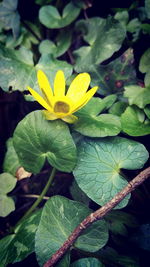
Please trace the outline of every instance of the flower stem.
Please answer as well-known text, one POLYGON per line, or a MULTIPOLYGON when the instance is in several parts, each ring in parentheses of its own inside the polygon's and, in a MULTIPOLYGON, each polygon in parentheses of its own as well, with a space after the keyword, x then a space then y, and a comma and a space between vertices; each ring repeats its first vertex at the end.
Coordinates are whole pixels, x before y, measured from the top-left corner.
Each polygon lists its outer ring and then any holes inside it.
POLYGON ((33 204, 29 209, 24 215, 21 219, 20 219, 15 227, 19 225, 18 224, 19 224, 33 212, 43 199, 43 198, 47 192, 54 178, 56 173, 56 169, 54 168, 53 168, 50 176, 43 190, 36 201, 33 204))

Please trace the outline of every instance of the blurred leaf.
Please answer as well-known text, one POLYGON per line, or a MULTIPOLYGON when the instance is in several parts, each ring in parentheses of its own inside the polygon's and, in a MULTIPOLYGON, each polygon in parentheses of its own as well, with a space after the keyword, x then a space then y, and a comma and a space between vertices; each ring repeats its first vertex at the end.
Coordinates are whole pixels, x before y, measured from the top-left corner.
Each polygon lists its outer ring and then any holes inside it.
MULTIPOLYGON (((142 168, 144 164, 148 158, 148 153, 146 149, 143 145, 139 143, 125 138, 117 137, 109 137, 105 138, 97 139, 94 140, 86 139, 78 145, 78 159, 77 164, 73 172, 76 180, 80 188, 94 201, 100 205, 103 205, 114 197, 127 183, 120 171, 123 167, 123 169, 133 170, 142 168)), ((121 208, 127 205, 130 196, 128 195, 116 208, 121 208)))
POLYGON ((126 133, 131 136, 142 136, 150 134, 150 121, 146 121, 142 122, 140 120, 139 114, 136 108, 134 107, 127 107, 127 108, 123 114, 121 116, 121 121, 122 131, 126 133))
POLYGON ((109 112, 110 113, 114 115, 120 116, 125 110, 127 108, 128 104, 124 102, 120 101, 119 101, 115 103, 110 107, 109 112))
POLYGON ((147 18, 150 19, 150 0, 145 0, 145 10, 147 14, 147 18))
POLYGON ((52 54, 54 58, 55 56, 56 58, 64 54, 68 49, 71 43, 71 33, 70 31, 62 30, 59 34, 56 39, 56 44, 53 42, 49 40, 44 40, 40 43, 39 50, 41 54, 52 54))
POLYGON ((140 60, 139 69, 142 73, 145 73, 149 71, 150 67, 150 48, 146 50, 142 56, 140 60))
MULTIPOLYGON (((8 33, 6 37, 5 43, 5 47, 8 48, 15 48, 22 45, 23 46, 27 48, 27 49, 31 49, 32 44, 38 44, 39 42, 35 36, 28 30, 24 27, 20 27, 20 34, 18 38, 16 39, 13 38, 12 34, 8 33)), ((39 27, 36 26, 38 25, 35 25, 29 22, 25 22, 26 26, 31 28, 36 34, 39 39, 41 38, 41 36, 39 31, 39 27)))
POLYGON ((146 87, 149 87, 150 85, 150 70, 146 72, 144 79, 144 83, 146 87))
POLYGON ((34 239, 38 224, 39 224, 40 217, 41 215, 41 211, 38 211, 29 217, 21 224, 15 229, 15 233, 12 234, 7 236, 0 240, 0 260, 1 266, 7 266, 7 264, 21 261, 34 251, 34 239))
POLYGON ((75 70, 78 72, 86 71, 88 72, 93 70, 93 65, 96 66, 113 55, 113 53, 119 50, 124 39, 126 34, 125 29, 121 23, 111 17, 109 17, 106 19, 96 17, 86 20, 81 20, 76 23, 76 28, 77 30, 82 32, 84 40, 89 44, 87 46, 83 46, 74 52, 75 60, 76 58, 75 70))
POLYGON ((135 19, 130 20, 127 26, 127 31, 131 33, 133 33, 140 30, 141 28, 141 23, 138 18, 133 18, 135 19))
POLYGON ((109 114, 103 114, 99 115, 99 113, 108 108, 112 105, 116 98, 116 96, 115 95, 111 95, 103 99, 97 98, 92 98, 87 105, 77 112, 75 113, 78 117, 78 121, 75 123, 73 127, 75 130, 83 135, 93 137, 99 137, 112 136, 116 135, 120 132, 121 128, 120 120, 117 116, 109 114))
POLYGON ((4 173, 0 174, 0 216, 5 217, 10 213, 15 210, 15 207, 14 202, 12 198, 7 196, 7 192, 8 193, 13 190, 17 182, 15 177, 8 173, 4 173))
POLYGON ((0 21, 3 25, 4 29, 8 30, 11 29, 12 29, 13 35, 15 39, 18 37, 20 29, 20 16, 17 10, 18 0, 3 0, 2 4, 1 2, 0 5, 0 21))
POLYGON ((20 165, 19 160, 15 150, 14 147, 12 138, 9 138, 7 142, 7 152, 6 152, 3 164, 3 168, 4 172, 7 172, 13 175, 14 177, 16 174, 17 169, 21 166, 20 165))
POLYGON ((70 24, 77 18, 80 12, 80 8, 76 5, 74 5, 72 1, 65 6, 65 7, 62 12, 62 16, 61 16, 56 7, 50 5, 44 6, 42 6, 39 12, 39 19, 42 24, 48 28, 53 29, 58 28, 62 28, 70 24))
POLYGON ((90 258, 83 258, 76 261, 71 264, 70 267, 104 267, 104 266, 98 259, 89 257, 90 258))
POLYGON ((59 267, 70 267, 70 252, 67 252, 63 257, 62 259, 58 261, 58 263, 54 266, 59 267))
POLYGON ((150 87, 141 87, 137 85, 130 85, 125 87, 124 96, 127 97, 130 105, 134 104, 138 106, 139 108, 143 108, 148 104, 150 104, 150 87))
POLYGON ((135 258, 132 254, 132 257, 126 256, 119 253, 114 249, 110 247, 105 247, 103 250, 103 248, 97 253, 97 257, 101 259, 103 260, 101 261, 107 262, 105 263, 113 267, 119 266, 118 265, 118 264, 122 267, 141 267, 141 266, 137 257, 135 258))
POLYGON ((132 33, 132 42, 134 42, 138 40, 139 38, 139 36, 141 28, 141 23, 139 19, 137 18, 133 18, 135 19, 130 20, 128 24, 127 25, 127 31, 131 33, 132 33))
POLYGON ((133 64, 134 62, 133 51, 132 49, 128 49, 118 58, 106 65, 92 65, 90 70, 91 80, 92 80, 91 85, 94 86, 98 85, 99 87, 98 93, 102 95, 117 94, 118 97, 122 98, 123 90, 124 90, 124 86, 132 84, 136 82, 136 74, 135 69, 133 64))
POLYGON ((49 78, 50 75, 50 80, 53 84, 53 80, 57 70, 61 69, 64 71, 65 75, 66 78, 71 75, 72 71, 72 66, 67 63, 67 62, 54 59, 49 55, 43 55, 40 59, 36 66, 34 66, 33 59, 33 55, 31 51, 26 49, 27 48, 22 47, 18 50, 4 48, 3 46, 0 46, 0 86, 4 89, 2 90, 8 91, 9 87, 11 86, 13 90, 18 90, 23 91, 27 89, 27 86, 33 87, 34 89, 37 88, 37 79, 36 74, 37 70, 41 69, 42 70, 46 73, 49 78))
POLYGON ((144 110, 144 111, 149 119, 150 119, 150 105, 147 105, 144 110))
POLYGON ((128 24, 129 17, 129 13, 125 10, 126 11, 121 11, 116 13, 114 17, 115 19, 119 21, 124 25, 126 26, 127 22, 128 24))
POLYGON ((114 234, 119 234, 125 236, 128 234, 127 226, 128 227, 137 227, 138 225, 137 221, 134 216, 122 211, 118 211, 114 210, 116 211, 111 211, 105 218, 108 224, 109 230, 114 234))
POLYGON ((150 24, 146 23, 142 23, 144 24, 141 24, 141 29, 142 29, 144 34, 150 34, 150 24))
MULTIPOLYGON (((35 247, 38 261, 41 266, 50 258, 52 254, 56 252, 68 238, 72 232, 85 217, 89 215, 92 211, 84 205, 78 202, 70 200, 64 197, 60 196, 54 196, 49 199, 43 209, 40 223, 36 234, 35 243, 35 247)), ((80 249, 85 251, 89 251, 93 252, 98 250, 103 247, 106 243, 108 239, 108 232, 107 225, 104 220, 102 220, 94 223, 94 224, 84 231, 76 241, 73 246, 80 249)))
POLYGON ((40 43, 39 48, 39 52, 42 54, 56 54, 57 47, 56 47, 55 43, 50 40, 44 40, 40 43))
POLYGON ((35 0, 36 4, 40 5, 44 5, 48 4, 54 0, 35 0))
POLYGON ((33 173, 38 173, 44 165, 46 158, 53 167, 59 170, 67 172, 71 172, 76 162, 76 147, 70 134, 68 126, 64 122, 60 120, 52 121, 47 121, 41 111, 34 111, 27 115, 17 126, 14 133, 13 140, 15 149, 18 155, 19 160, 21 164, 27 171, 31 171, 33 173))

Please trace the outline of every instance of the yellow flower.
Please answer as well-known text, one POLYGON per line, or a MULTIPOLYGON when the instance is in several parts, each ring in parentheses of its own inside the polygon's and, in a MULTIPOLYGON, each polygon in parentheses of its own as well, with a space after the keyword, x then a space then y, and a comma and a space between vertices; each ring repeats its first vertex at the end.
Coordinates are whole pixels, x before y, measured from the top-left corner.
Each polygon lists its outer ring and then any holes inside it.
POLYGON ((63 71, 59 70, 56 74, 54 81, 54 91, 53 91, 47 78, 43 71, 39 70, 37 74, 38 81, 43 97, 42 97, 35 91, 32 88, 28 87, 28 89, 34 98, 45 108, 44 113, 47 120, 52 120, 61 119, 69 123, 74 123, 78 118, 72 114, 84 106, 92 97, 95 93, 98 87, 94 87, 87 92, 90 82, 90 75, 87 73, 82 73, 76 76, 72 82, 66 94, 65 93, 65 77, 63 71))

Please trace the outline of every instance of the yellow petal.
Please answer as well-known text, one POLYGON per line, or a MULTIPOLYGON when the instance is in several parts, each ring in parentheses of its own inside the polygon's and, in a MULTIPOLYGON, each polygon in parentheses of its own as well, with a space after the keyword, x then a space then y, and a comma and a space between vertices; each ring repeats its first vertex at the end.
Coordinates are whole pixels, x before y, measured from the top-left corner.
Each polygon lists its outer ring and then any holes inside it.
POLYGON ((71 111, 73 113, 80 109, 85 105, 87 104, 87 103, 92 97, 96 92, 98 88, 96 85, 95 87, 94 87, 87 92, 80 100, 76 103, 71 111))
POLYGON ((48 104, 36 91, 29 87, 27 87, 30 92, 37 102, 39 102, 45 109, 50 110, 51 110, 51 108, 48 104))
POLYGON ((52 106, 53 94, 51 87, 46 75, 45 75, 43 71, 39 70, 37 74, 38 82, 41 90, 45 98, 50 105, 51 106, 52 106))
POLYGON ((54 120, 58 119, 56 115, 46 110, 43 110, 43 113, 47 120, 54 120))
POLYGON ((72 115, 68 115, 68 116, 61 118, 62 120, 68 123, 72 123, 71 124, 76 122, 78 119, 76 116, 72 115))
POLYGON ((54 82, 54 94, 56 97, 60 97, 65 95, 65 77, 63 71, 59 70, 60 71, 57 71, 54 82))
POLYGON ((87 73, 82 73, 78 75, 77 75, 75 79, 72 82, 69 88, 67 93, 67 97, 69 97, 73 101, 75 102, 82 98, 86 92, 89 86, 90 82, 90 75, 87 73))

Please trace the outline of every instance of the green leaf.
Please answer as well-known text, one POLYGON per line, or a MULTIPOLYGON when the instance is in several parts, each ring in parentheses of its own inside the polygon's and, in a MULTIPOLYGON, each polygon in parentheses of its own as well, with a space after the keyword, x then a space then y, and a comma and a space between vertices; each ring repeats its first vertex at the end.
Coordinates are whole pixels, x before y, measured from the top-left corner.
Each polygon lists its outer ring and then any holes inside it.
POLYGON ((150 67, 150 48, 146 50, 142 56, 140 60, 139 69, 142 73, 145 73, 149 71, 150 67))
POLYGON ((144 79, 144 83, 146 87, 149 87, 150 85, 150 70, 146 72, 144 79))
POLYGON ((147 14, 147 18, 150 19, 150 0, 145 0, 145 10, 147 14))
POLYGON ((56 73, 56 71, 60 69, 64 71, 65 75, 66 78, 70 76, 72 72, 72 68, 71 65, 64 61, 62 61, 54 59, 49 55, 43 55, 40 59, 36 66, 34 66, 33 60, 33 56, 30 50, 25 49, 27 48, 22 47, 18 50, 4 48, 3 46, 0 46, 0 86, 4 89, 2 90, 8 91, 9 87, 12 87, 13 90, 20 90, 22 91, 27 90, 27 86, 34 88, 34 89, 38 87, 37 82, 36 72, 40 69, 44 71, 49 78, 50 76, 50 82, 54 83, 53 82, 54 77, 56 73))
POLYGON ((127 26, 127 31, 131 33, 133 33, 139 31, 141 28, 141 23, 138 18, 133 18, 135 19, 130 20, 127 26))
POLYGON ((63 257, 56 265, 56 267, 70 267, 70 252, 67 252, 63 257))
POLYGON ((7 266, 7 264, 21 261, 34 251, 34 239, 38 224, 39 224, 40 217, 41 215, 41 211, 38 211, 25 220, 22 224, 17 227, 14 234, 9 235, 0 240, 0 260, 1 266, 7 266))
POLYGON ((135 69, 133 63, 134 63, 133 50, 134 49, 128 49, 118 58, 110 62, 109 64, 105 65, 92 65, 89 74, 90 72, 92 82, 91 83, 92 86, 99 86, 99 88, 98 93, 102 95, 108 95, 116 93, 119 98, 122 98, 123 90, 124 90, 124 86, 132 84, 136 82, 136 74, 135 69))
MULTIPOLYGON (((65 61, 63 61, 55 59, 50 55, 49 55, 45 54, 47 55, 42 55, 37 65, 35 66, 36 70, 43 70, 44 72, 47 76, 48 77, 51 84, 52 85, 53 85, 54 79, 57 71, 61 69, 64 73, 66 80, 72 74, 72 70, 73 70, 72 66, 65 61)), ((36 89, 37 91, 39 90, 38 87, 39 89, 37 82, 37 78, 35 83, 34 83, 32 88, 36 89)), ((30 83, 30 87, 32 84, 33 83, 30 83)))
POLYGON ((35 0, 36 4, 41 5, 49 4, 49 3, 53 1, 54 0, 35 0))
POLYGON ((118 261, 121 267, 141 267, 140 263, 139 265, 139 260, 132 255, 132 257, 127 257, 129 256, 122 255, 112 248, 106 246, 103 250, 103 248, 97 253, 97 257, 101 259, 102 261, 106 262, 106 267, 107 265, 107 264, 111 266, 115 266, 116 267, 118 265, 118 261))
POLYGON ((20 16, 18 12, 17 11, 18 0, 12 0, 14 1, 8 0, 3 0, 3 1, 0 5, 0 21, 3 25, 4 29, 5 29, 7 30, 12 29, 13 35, 15 39, 18 37, 20 29, 20 16))
POLYGON ((150 104, 150 87, 148 88, 149 87, 145 88, 147 87, 141 87, 137 85, 129 85, 131 86, 126 86, 125 89, 124 96, 127 97, 130 105, 134 104, 138 106, 139 108, 143 108, 148 104, 150 104))
POLYGON ((127 22, 128 23, 129 18, 129 14, 125 9, 124 11, 120 11, 116 13, 114 17, 115 19, 120 21, 122 24, 126 26, 127 22))
MULTIPOLYGON (((35 240, 35 247, 38 261, 41 266, 57 251, 68 238, 72 232, 85 217, 91 213, 91 210, 84 205, 78 202, 70 200, 61 196, 54 196, 49 199, 44 207, 35 240)), ((83 233, 77 240, 74 245, 75 249, 76 247, 85 251, 89 251, 93 252, 96 251, 105 245, 108 239, 108 232, 107 225, 104 220, 102 220, 95 223, 91 226, 85 231, 83 233)))
POLYGON ((137 227, 138 225, 137 221, 134 216, 125 212, 121 211, 118 211, 114 210, 116 211, 111 211, 105 218, 108 224, 109 230, 114 234, 119 234, 125 236, 129 235, 128 234, 127 226, 128 227, 137 227))
POLYGON ((15 176, 16 174, 17 169, 21 166, 20 165, 18 157, 14 148, 13 142, 12 138, 9 138, 7 142, 7 152, 6 152, 3 164, 3 168, 4 172, 7 172, 15 176))
POLYGON ((73 127, 75 130, 83 135, 93 137, 99 137, 112 136, 116 135, 120 132, 121 128, 120 120, 117 116, 109 114, 104 114, 98 115, 101 111, 110 106, 116 98, 116 96, 108 96, 108 99, 107 97, 102 100, 99 98, 92 98, 88 104, 86 106, 76 113, 79 119, 78 120, 74 125, 73 127))
POLYGON ((68 49, 71 43, 71 31, 62 30, 57 37, 55 43, 56 41, 56 44, 50 40, 44 40, 40 43, 39 50, 41 54, 52 54, 54 58, 55 56, 56 58, 64 54, 68 49))
POLYGON ((64 122, 60 120, 52 121, 47 121, 41 111, 34 111, 27 115, 17 126, 15 130, 13 140, 15 149, 18 155, 21 165, 28 171, 35 173, 39 172, 43 166, 46 159, 54 167, 59 170, 67 172, 71 172, 75 165, 76 161, 76 147, 70 134, 68 126, 64 122))
MULTIPOLYGON (((144 146, 139 143, 125 138, 117 137, 102 138, 98 140, 93 140, 87 139, 78 145, 78 161, 76 166, 73 172, 76 180, 80 188, 94 201, 100 205, 103 205, 115 196, 121 189, 127 185, 127 181, 125 180, 123 175, 120 170, 125 169, 133 170, 142 168, 144 164, 148 158, 148 153, 144 146)), ((116 207, 121 208, 127 205, 129 197, 129 195, 116 207)))
POLYGON ((81 9, 76 5, 74 5, 72 1, 65 6, 65 7, 62 12, 62 16, 61 16, 56 7, 52 6, 53 5, 42 6, 39 12, 39 19, 42 24, 48 28, 53 29, 58 28, 62 28, 70 24, 77 18, 79 14, 81 9))
POLYGON ((142 136, 150 134, 150 121, 141 122, 140 119, 141 119, 141 115, 140 118, 137 109, 134 107, 128 107, 125 111, 121 116, 121 123, 122 131, 126 133, 131 136, 142 136))
POLYGON ((145 113, 150 120, 150 105, 147 105, 144 110, 145 113))
POLYGON ((124 102, 120 101, 119 101, 115 103, 110 107, 109 112, 110 113, 114 115, 120 116, 125 110, 127 108, 128 104, 124 102))
POLYGON ((15 210, 15 207, 14 202, 12 198, 7 196, 7 192, 8 193, 13 190, 15 186, 17 181, 15 177, 8 173, 3 173, 1 174, 0 175, 0 216, 5 217, 10 213, 15 210))
POLYGON ((70 267, 104 267, 104 266, 98 259, 89 257, 90 258, 83 258, 72 263, 70 267))
POLYGON ((95 65, 99 64, 113 55, 113 53, 117 51, 120 48, 123 41, 125 37, 125 29, 120 22, 119 22, 115 20, 111 17, 110 17, 106 19, 100 18, 93 18, 86 20, 81 20, 76 24, 77 30, 81 31, 83 34, 84 41, 88 42, 88 46, 83 46, 74 52, 75 57, 76 59, 75 70, 78 72, 86 71, 88 72, 92 70, 93 70, 93 65, 95 65))
POLYGON ((36 75, 34 70, 33 65, 32 53, 24 48, 23 47, 19 50, 7 49, 2 46, 0 46, 0 86, 6 91, 8 90, 10 86, 17 90, 19 89, 26 90, 26 86, 31 84, 32 85, 31 81, 36 79, 36 75))

